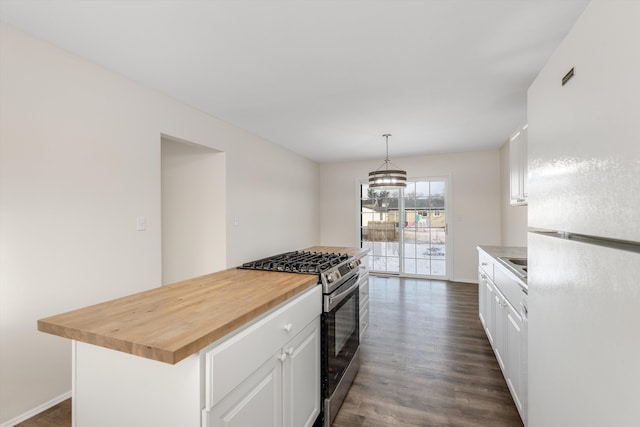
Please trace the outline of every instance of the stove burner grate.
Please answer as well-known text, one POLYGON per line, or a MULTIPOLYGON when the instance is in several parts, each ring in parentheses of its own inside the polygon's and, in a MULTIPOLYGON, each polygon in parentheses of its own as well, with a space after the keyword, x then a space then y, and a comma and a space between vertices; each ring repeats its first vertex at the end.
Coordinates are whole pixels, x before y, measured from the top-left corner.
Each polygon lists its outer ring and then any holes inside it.
POLYGON ((300 251, 293 251, 246 263, 239 268, 246 269, 287 272, 310 274, 319 274, 349 259, 349 256, 345 254, 338 254, 300 251))

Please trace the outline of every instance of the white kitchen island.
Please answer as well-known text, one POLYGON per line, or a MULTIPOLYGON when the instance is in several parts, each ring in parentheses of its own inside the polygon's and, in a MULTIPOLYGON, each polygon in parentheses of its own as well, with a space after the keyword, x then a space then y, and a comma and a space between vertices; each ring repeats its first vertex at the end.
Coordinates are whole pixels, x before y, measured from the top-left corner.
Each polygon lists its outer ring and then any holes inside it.
POLYGON ((73 339, 73 425, 77 427, 148 426, 160 427, 237 426, 311 426, 320 412, 320 336, 321 292, 316 276, 231 269, 40 320, 39 330, 73 339))

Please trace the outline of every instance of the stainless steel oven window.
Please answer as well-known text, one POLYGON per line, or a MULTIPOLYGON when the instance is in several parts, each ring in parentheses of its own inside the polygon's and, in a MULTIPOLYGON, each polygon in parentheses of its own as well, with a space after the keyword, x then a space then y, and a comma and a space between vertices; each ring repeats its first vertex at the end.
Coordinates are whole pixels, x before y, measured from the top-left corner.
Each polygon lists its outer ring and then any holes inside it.
POLYGON ((334 356, 340 354, 340 353, 349 339, 356 331, 357 326, 356 319, 357 319, 356 312, 356 298, 352 297, 335 312, 335 339, 334 356))

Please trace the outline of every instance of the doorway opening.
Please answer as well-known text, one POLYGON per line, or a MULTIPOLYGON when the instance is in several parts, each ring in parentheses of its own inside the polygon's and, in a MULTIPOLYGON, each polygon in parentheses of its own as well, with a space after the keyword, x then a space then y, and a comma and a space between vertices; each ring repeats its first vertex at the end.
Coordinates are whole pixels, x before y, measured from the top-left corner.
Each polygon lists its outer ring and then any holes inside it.
POLYGON ((161 188, 162 284, 164 285, 221 270, 226 267, 226 186, 225 153, 214 149, 162 134, 161 141, 161 188))

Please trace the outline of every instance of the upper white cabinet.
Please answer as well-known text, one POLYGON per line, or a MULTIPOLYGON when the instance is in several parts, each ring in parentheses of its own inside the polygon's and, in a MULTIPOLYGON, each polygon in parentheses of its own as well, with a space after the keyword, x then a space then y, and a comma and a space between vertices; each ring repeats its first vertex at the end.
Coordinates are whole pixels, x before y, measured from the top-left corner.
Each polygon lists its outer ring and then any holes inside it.
POLYGON ((528 196, 527 181, 528 168, 527 163, 527 148, 528 142, 527 125, 525 125, 513 134, 510 139, 510 203, 513 205, 526 205, 528 196))

